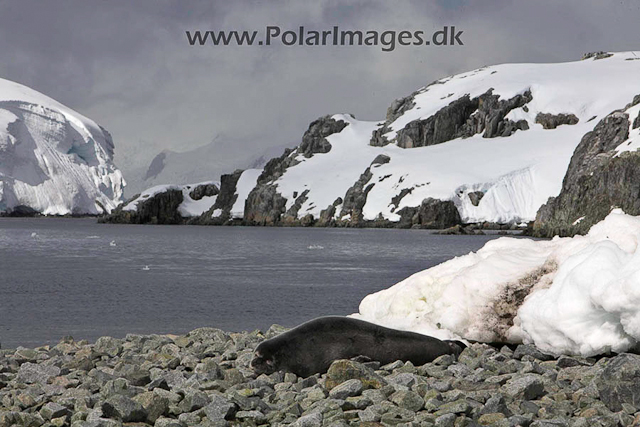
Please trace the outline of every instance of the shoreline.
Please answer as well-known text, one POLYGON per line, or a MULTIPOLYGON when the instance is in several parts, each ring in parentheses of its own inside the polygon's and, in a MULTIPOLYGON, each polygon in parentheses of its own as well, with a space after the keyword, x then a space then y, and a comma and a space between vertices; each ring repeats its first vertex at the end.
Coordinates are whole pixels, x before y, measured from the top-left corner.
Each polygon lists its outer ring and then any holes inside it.
POLYGON ((152 425, 160 427, 250 425, 341 426, 363 425, 450 426, 494 425, 499 426, 630 426, 640 422, 640 356, 627 353, 596 358, 562 356, 554 359, 530 345, 497 348, 474 342, 456 360, 448 354, 420 367, 398 361, 381 367, 378 362, 335 361, 327 374, 302 378, 290 373, 278 372, 257 377, 249 367, 255 345, 288 329, 275 324, 265 332, 256 331, 235 333, 207 327, 196 329, 184 335, 147 335, 129 334, 124 338, 101 337, 94 343, 64 338, 52 346, 0 350, 0 425, 59 426, 87 427, 91 426, 152 425))

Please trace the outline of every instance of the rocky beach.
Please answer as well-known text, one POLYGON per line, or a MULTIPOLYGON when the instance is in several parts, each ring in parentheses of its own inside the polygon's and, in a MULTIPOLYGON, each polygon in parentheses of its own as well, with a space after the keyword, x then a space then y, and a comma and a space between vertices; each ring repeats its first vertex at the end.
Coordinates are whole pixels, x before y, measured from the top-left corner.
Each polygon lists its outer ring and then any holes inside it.
POLYGON ((546 426, 640 426, 640 356, 626 353, 597 358, 568 357, 553 358, 528 345, 494 347, 484 344, 471 344, 457 359, 448 354, 420 367, 398 361, 382 367, 376 362, 361 363, 353 360, 336 360, 326 374, 303 378, 284 372, 258 376, 248 367, 257 344, 287 329, 274 324, 268 331, 230 333, 214 328, 200 328, 183 335, 128 335, 123 339, 102 336, 94 344, 65 337, 55 346, 0 350, 0 426, 70 426, 77 427, 156 426, 160 427, 258 425, 329 426, 546 426))

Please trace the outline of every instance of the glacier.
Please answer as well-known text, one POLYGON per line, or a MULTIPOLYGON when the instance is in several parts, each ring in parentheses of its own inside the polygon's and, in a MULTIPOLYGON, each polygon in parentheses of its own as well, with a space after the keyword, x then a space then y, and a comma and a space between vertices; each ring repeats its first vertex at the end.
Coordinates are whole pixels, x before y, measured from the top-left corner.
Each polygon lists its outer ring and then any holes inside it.
POLYGON ((89 214, 110 213, 122 200, 125 183, 122 174, 113 162, 114 144, 109 133, 93 121, 41 93, 15 82, 0 78, 0 212, 10 212, 18 206, 26 206, 44 215, 89 214))

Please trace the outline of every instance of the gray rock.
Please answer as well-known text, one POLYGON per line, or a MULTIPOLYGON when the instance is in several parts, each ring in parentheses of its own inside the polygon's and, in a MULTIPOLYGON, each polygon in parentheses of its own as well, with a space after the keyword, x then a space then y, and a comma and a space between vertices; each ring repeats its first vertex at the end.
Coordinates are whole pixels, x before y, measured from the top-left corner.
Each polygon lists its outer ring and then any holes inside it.
POLYGON ((543 382, 540 375, 534 374, 524 374, 526 375, 514 377, 501 387, 502 392, 514 399, 533 400, 545 394, 543 382))
POLYGON ((527 355, 539 360, 546 361, 552 359, 552 356, 546 354, 537 349, 535 346, 528 344, 522 344, 517 346, 513 356, 516 359, 522 359, 523 356, 527 355))
POLYGON ((301 417, 295 422, 290 425, 293 427, 317 427, 322 426, 323 418, 323 414, 316 412, 301 417))
POLYGON ((340 399, 344 400, 348 397, 356 396, 360 395, 364 388, 362 381, 359 379, 350 379, 340 384, 335 387, 330 391, 329 396, 334 399, 340 399))
POLYGON ((50 402, 45 405, 42 408, 39 412, 42 417, 46 420, 50 420, 68 415, 70 411, 66 407, 54 402, 50 402))
POLYGON ((59 367, 48 365, 38 364, 27 362, 21 365, 16 378, 18 382, 29 384, 36 383, 46 383, 51 378, 60 375, 61 371, 59 367))
POLYGON ((434 425, 437 427, 454 427, 456 419, 456 415, 452 413, 448 413, 437 417, 434 425))
POLYGON ((185 427, 185 424, 176 419, 166 418, 162 417, 162 418, 157 419, 154 424, 155 427, 185 427))
POLYGON ((105 417, 117 419, 126 422, 144 422, 147 418, 147 412, 141 404, 123 395, 114 395, 106 400, 101 406, 101 409, 105 417))
POLYGON ((407 409, 411 411, 416 412, 422 409, 424 405, 424 400, 418 393, 409 390, 405 391, 401 390, 396 392, 389 397, 389 400, 400 407, 407 409))
POLYGON ((229 419, 231 419, 237 410, 236 405, 234 404, 224 397, 216 394, 210 396, 211 398, 211 403, 204 407, 204 411, 209 420, 214 421, 229 419))
POLYGON ((600 398, 611 411, 617 412, 623 409, 622 404, 627 404, 632 406, 636 411, 640 411, 640 355, 624 353, 609 360, 602 371, 594 378, 594 383, 598 391, 600 398))
POLYGON ((560 114, 538 113, 535 119, 535 122, 541 124, 544 129, 555 129, 559 126, 564 125, 574 125, 578 123, 579 119, 573 114, 560 114))
POLYGON ((195 186, 190 192, 189 195, 193 200, 200 200, 204 197, 210 197, 219 194, 220 190, 215 184, 212 183, 208 184, 204 184, 195 186))
POLYGON ((419 207, 405 207, 396 212, 401 218, 397 227, 406 228, 413 227, 417 228, 438 229, 448 228, 461 223, 461 219, 458 211, 452 200, 442 201, 430 197, 423 200, 419 207))

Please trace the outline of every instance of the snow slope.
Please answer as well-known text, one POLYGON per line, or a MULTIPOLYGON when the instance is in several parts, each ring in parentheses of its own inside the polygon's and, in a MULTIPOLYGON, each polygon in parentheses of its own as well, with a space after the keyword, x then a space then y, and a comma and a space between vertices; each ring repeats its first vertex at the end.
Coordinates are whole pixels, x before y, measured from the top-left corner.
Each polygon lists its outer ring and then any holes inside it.
POLYGON ((0 211, 9 210, 19 205, 25 205, 46 215, 77 214, 97 214, 105 211, 109 212, 120 203, 125 183, 120 172, 112 162, 114 146, 110 135, 94 122, 52 99, 27 87, 11 81, 0 79, 0 211))
MULTIPOLYGON (((372 167, 371 188, 363 210, 365 220, 373 220, 380 214, 390 220, 399 221, 398 210, 406 206, 417 206, 427 197, 445 200, 454 200, 464 222, 517 222, 533 220, 538 209, 550 197, 558 194, 572 154, 584 134, 593 129, 598 121, 614 110, 624 108, 640 90, 640 62, 632 52, 615 54, 608 58, 553 64, 508 64, 486 67, 443 79, 418 91, 414 98, 415 105, 389 124, 390 131, 385 135, 392 143, 381 148, 368 145, 373 131, 382 126, 383 122, 362 122, 348 115, 334 115, 334 119, 349 123, 341 132, 326 137, 332 147, 328 153, 315 154, 310 158, 294 153, 300 163, 290 167, 275 182, 279 193, 287 199, 287 210, 294 204, 294 195, 309 189, 307 199, 297 213, 300 218, 309 212, 318 218, 320 212, 345 193, 379 154, 390 156, 390 162, 372 167), (527 120, 529 130, 520 130, 507 137, 484 138, 480 133, 468 138, 458 138, 437 145, 402 149, 393 143, 397 133, 413 120, 428 118, 445 106, 467 94, 472 98, 485 93, 490 89, 503 100, 530 91, 533 99, 524 106, 513 110, 505 117, 514 121, 527 120), (574 114, 580 121, 576 124, 547 129, 535 122, 538 113, 559 114, 574 114), (468 193, 481 191, 485 194, 476 207, 472 203, 468 193), (412 191, 396 206, 390 201, 404 189, 412 191)), ((338 220, 341 210, 339 205, 335 212, 338 220)))
POLYGON ((122 209, 124 211, 136 211, 139 203, 157 194, 165 192, 169 190, 178 190, 182 191, 183 197, 183 201, 178 208, 178 213, 183 217, 193 217, 201 215, 209 209, 216 202, 217 195, 203 197, 198 200, 194 200, 190 194, 193 189, 198 186, 212 184, 219 188, 221 183, 218 181, 208 181, 195 184, 179 185, 160 185, 152 187, 146 190, 134 199, 129 201, 122 209))
POLYGON ((610 351, 623 352, 637 345, 640 337, 640 218, 629 216, 616 208, 601 222, 593 226, 587 235, 541 241, 506 237, 490 241, 477 252, 458 257, 413 275, 390 288, 364 297, 355 316, 379 324, 445 338, 460 336, 469 339, 484 341, 504 340, 531 343, 547 353, 592 356, 610 351))

